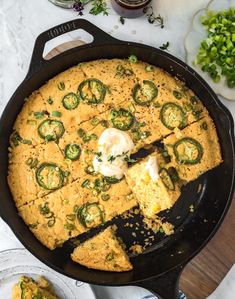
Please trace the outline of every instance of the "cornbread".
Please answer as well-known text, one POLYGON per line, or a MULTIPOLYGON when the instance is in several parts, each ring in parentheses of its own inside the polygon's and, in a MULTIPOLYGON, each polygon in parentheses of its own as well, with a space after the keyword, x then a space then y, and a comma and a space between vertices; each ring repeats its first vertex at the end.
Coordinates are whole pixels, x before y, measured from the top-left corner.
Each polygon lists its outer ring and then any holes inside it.
POLYGON ((71 255, 73 261, 89 268, 100 270, 110 271, 117 272, 129 271, 133 268, 126 253, 122 245, 115 235, 115 227, 109 227, 94 237, 78 246, 71 255))
POLYGON ((212 169, 222 163, 222 159, 220 147, 216 130, 214 123, 210 117, 206 117, 180 131, 176 134, 173 134, 164 139, 163 142, 167 151, 171 158, 171 165, 175 167, 178 173, 179 177, 183 180, 187 182, 194 180, 204 173, 212 169))
MULTIPOLYGON (((115 184, 110 187, 108 200, 100 194, 98 197, 93 195, 88 188, 82 188, 81 184, 78 180, 58 190, 19 208, 19 213, 29 227, 38 239, 47 247, 52 250, 61 245, 71 237, 75 237, 91 228, 110 220, 119 214, 121 214, 137 205, 137 202, 134 196, 131 196, 131 191, 124 179, 119 184, 115 184), (83 217, 87 217, 85 221, 83 217)), ((82 178, 86 180, 86 177, 82 178)))
POLYGON ((18 283, 14 285, 12 295, 12 299, 23 299, 21 298, 30 299, 38 298, 45 299, 59 299, 54 293, 51 286, 47 280, 43 277, 39 277, 38 281, 36 281, 30 277, 22 276, 20 278, 18 283))
MULTIPOLYGON (((174 227, 168 223, 163 227, 157 213, 171 208, 180 196, 182 180, 189 182, 222 162, 217 134, 212 119, 198 97, 180 81, 161 69, 143 62, 124 59, 101 59, 93 61, 80 63, 57 75, 27 97, 24 105, 15 122, 9 142, 9 154, 8 183, 19 214, 41 243, 52 250, 64 244, 68 239, 76 237, 138 206, 146 219, 146 223, 154 223, 155 233, 161 228, 165 234, 173 234, 174 227), (164 155, 159 150, 139 162, 130 156, 156 141, 164 143, 165 147, 164 155)), ((125 259, 124 253, 120 251, 121 265, 117 267, 115 259, 103 265, 104 270, 117 271, 125 271, 132 268, 125 259)), ((112 248, 116 243, 113 229, 109 229, 100 234, 107 236, 106 242, 112 248)), ((85 256, 85 249, 83 255, 84 265, 102 268, 102 264, 97 263, 95 257, 93 261, 88 259, 94 254, 85 256)), ((75 252, 82 252, 89 240, 75 252)), ((74 253, 77 260, 80 258, 74 253)))

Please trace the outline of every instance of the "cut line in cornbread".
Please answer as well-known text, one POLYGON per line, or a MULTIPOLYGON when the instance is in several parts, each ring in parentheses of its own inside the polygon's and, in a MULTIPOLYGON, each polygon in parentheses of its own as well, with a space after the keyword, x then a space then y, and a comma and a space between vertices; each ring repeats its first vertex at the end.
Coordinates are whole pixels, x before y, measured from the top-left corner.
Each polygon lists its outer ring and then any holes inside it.
MULTIPOLYGON (((116 216, 125 212, 137 205, 135 197, 131 195, 131 191, 124 179, 118 184, 112 185, 106 194, 111 197, 107 200, 103 200, 102 194, 98 197, 94 196, 88 188, 81 188, 81 181, 78 180, 58 190, 19 208, 20 215, 40 242, 50 249, 52 250, 61 245, 71 237, 75 237, 87 231, 91 228, 99 225, 110 220, 116 216), (79 210, 84 207, 88 207, 87 214, 87 219, 90 222, 85 224, 79 216, 79 210)), ((83 216, 86 215, 84 211, 83 216)), ((85 181, 86 177, 83 178, 85 181)))

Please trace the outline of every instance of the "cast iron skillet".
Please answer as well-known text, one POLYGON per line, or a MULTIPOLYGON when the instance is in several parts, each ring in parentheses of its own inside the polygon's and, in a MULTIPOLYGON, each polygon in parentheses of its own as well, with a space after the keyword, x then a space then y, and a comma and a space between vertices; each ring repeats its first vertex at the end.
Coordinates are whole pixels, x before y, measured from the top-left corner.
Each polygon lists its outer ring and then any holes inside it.
MULTIPOLYGON (((13 95, 6 107, 0 121, 0 212, 1 216, 11 228, 17 237, 31 253, 56 271, 75 279, 93 284, 118 286, 123 285, 134 285, 144 287, 165 299, 176 299, 178 295, 178 283, 181 272, 184 267, 208 242, 219 228, 231 203, 234 187, 234 169, 235 165, 234 144, 234 126, 232 117, 228 110, 224 107, 215 94, 203 79, 193 70, 180 60, 167 53, 151 47, 140 44, 121 41, 113 38, 87 21, 81 19, 77 19, 55 27, 41 34, 36 41, 28 74, 25 79, 13 95), (127 273, 109 273, 87 269, 72 262, 69 256, 73 246, 68 242, 61 248, 51 251, 42 245, 33 235, 18 214, 7 184, 8 153, 9 139, 14 122, 23 105, 25 97, 38 88, 46 81, 62 71, 83 61, 88 61, 101 58, 125 58, 134 53, 139 59, 160 67, 185 81, 187 86, 197 94, 209 111, 216 125, 221 146, 224 162, 217 168, 203 175, 196 181, 185 186, 181 198, 169 212, 163 214, 167 219, 175 224, 176 230, 174 235, 165 238, 157 236, 153 245, 144 254, 130 258, 134 266, 134 270, 127 273), (46 42, 62 34, 79 28, 83 29, 91 34, 94 38, 93 43, 68 50, 47 62, 42 57, 43 50, 46 42), (189 213, 189 204, 194 204, 195 212, 189 213)), ((115 219, 119 226, 118 233, 129 246, 133 240, 132 232, 124 227, 125 220, 115 219)), ((140 242, 144 240, 140 233, 137 238, 140 242)))

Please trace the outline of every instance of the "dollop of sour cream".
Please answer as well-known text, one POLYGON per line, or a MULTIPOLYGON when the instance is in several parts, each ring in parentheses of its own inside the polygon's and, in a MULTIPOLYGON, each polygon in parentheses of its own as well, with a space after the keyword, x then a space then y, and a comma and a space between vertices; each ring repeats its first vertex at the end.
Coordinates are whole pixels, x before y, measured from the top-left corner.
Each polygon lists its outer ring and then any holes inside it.
POLYGON ((146 164, 145 168, 147 171, 152 180, 152 181, 156 182, 158 180, 159 176, 159 171, 158 167, 157 158, 156 156, 150 156, 147 161, 146 164))
POLYGON ((127 169, 127 163, 124 158, 129 157, 131 151, 134 147, 134 143, 128 133, 122 131, 115 128, 108 128, 102 133, 99 139, 98 144, 98 155, 96 155, 93 161, 93 166, 95 171, 100 173, 105 176, 114 177, 118 179, 122 178, 127 169))

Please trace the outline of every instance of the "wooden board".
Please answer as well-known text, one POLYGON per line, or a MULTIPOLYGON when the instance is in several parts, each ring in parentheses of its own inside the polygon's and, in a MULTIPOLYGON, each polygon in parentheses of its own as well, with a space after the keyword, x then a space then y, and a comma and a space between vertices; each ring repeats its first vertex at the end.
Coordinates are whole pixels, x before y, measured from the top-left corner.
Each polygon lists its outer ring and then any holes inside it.
POLYGON ((61 53, 72 48, 86 44, 83 41, 79 40, 74 40, 76 41, 72 41, 64 43, 51 50, 44 58, 47 60, 48 60, 61 53))
MULTIPOLYGON (((235 262, 235 236, 234 238, 235 230, 235 195, 232 205, 226 217, 224 222, 214 237, 209 243, 187 266, 183 272, 180 283, 180 287, 186 295, 188 299, 204 299, 213 292, 225 276, 235 262)), ((68 42, 61 45, 49 52, 45 58, 49 59, 66 50, 84 44, 84 42, 77 40, 79 41, 68 42)))
POLYGON ((186 267, 181 277, 180 286, 187 296, 188 299, 204 299, 213 292, 225 276, 235 262, 235 239, 234 235, 235 229, 235 195, 233 198, 233 202, 220 229, 209 243, 186 267))

